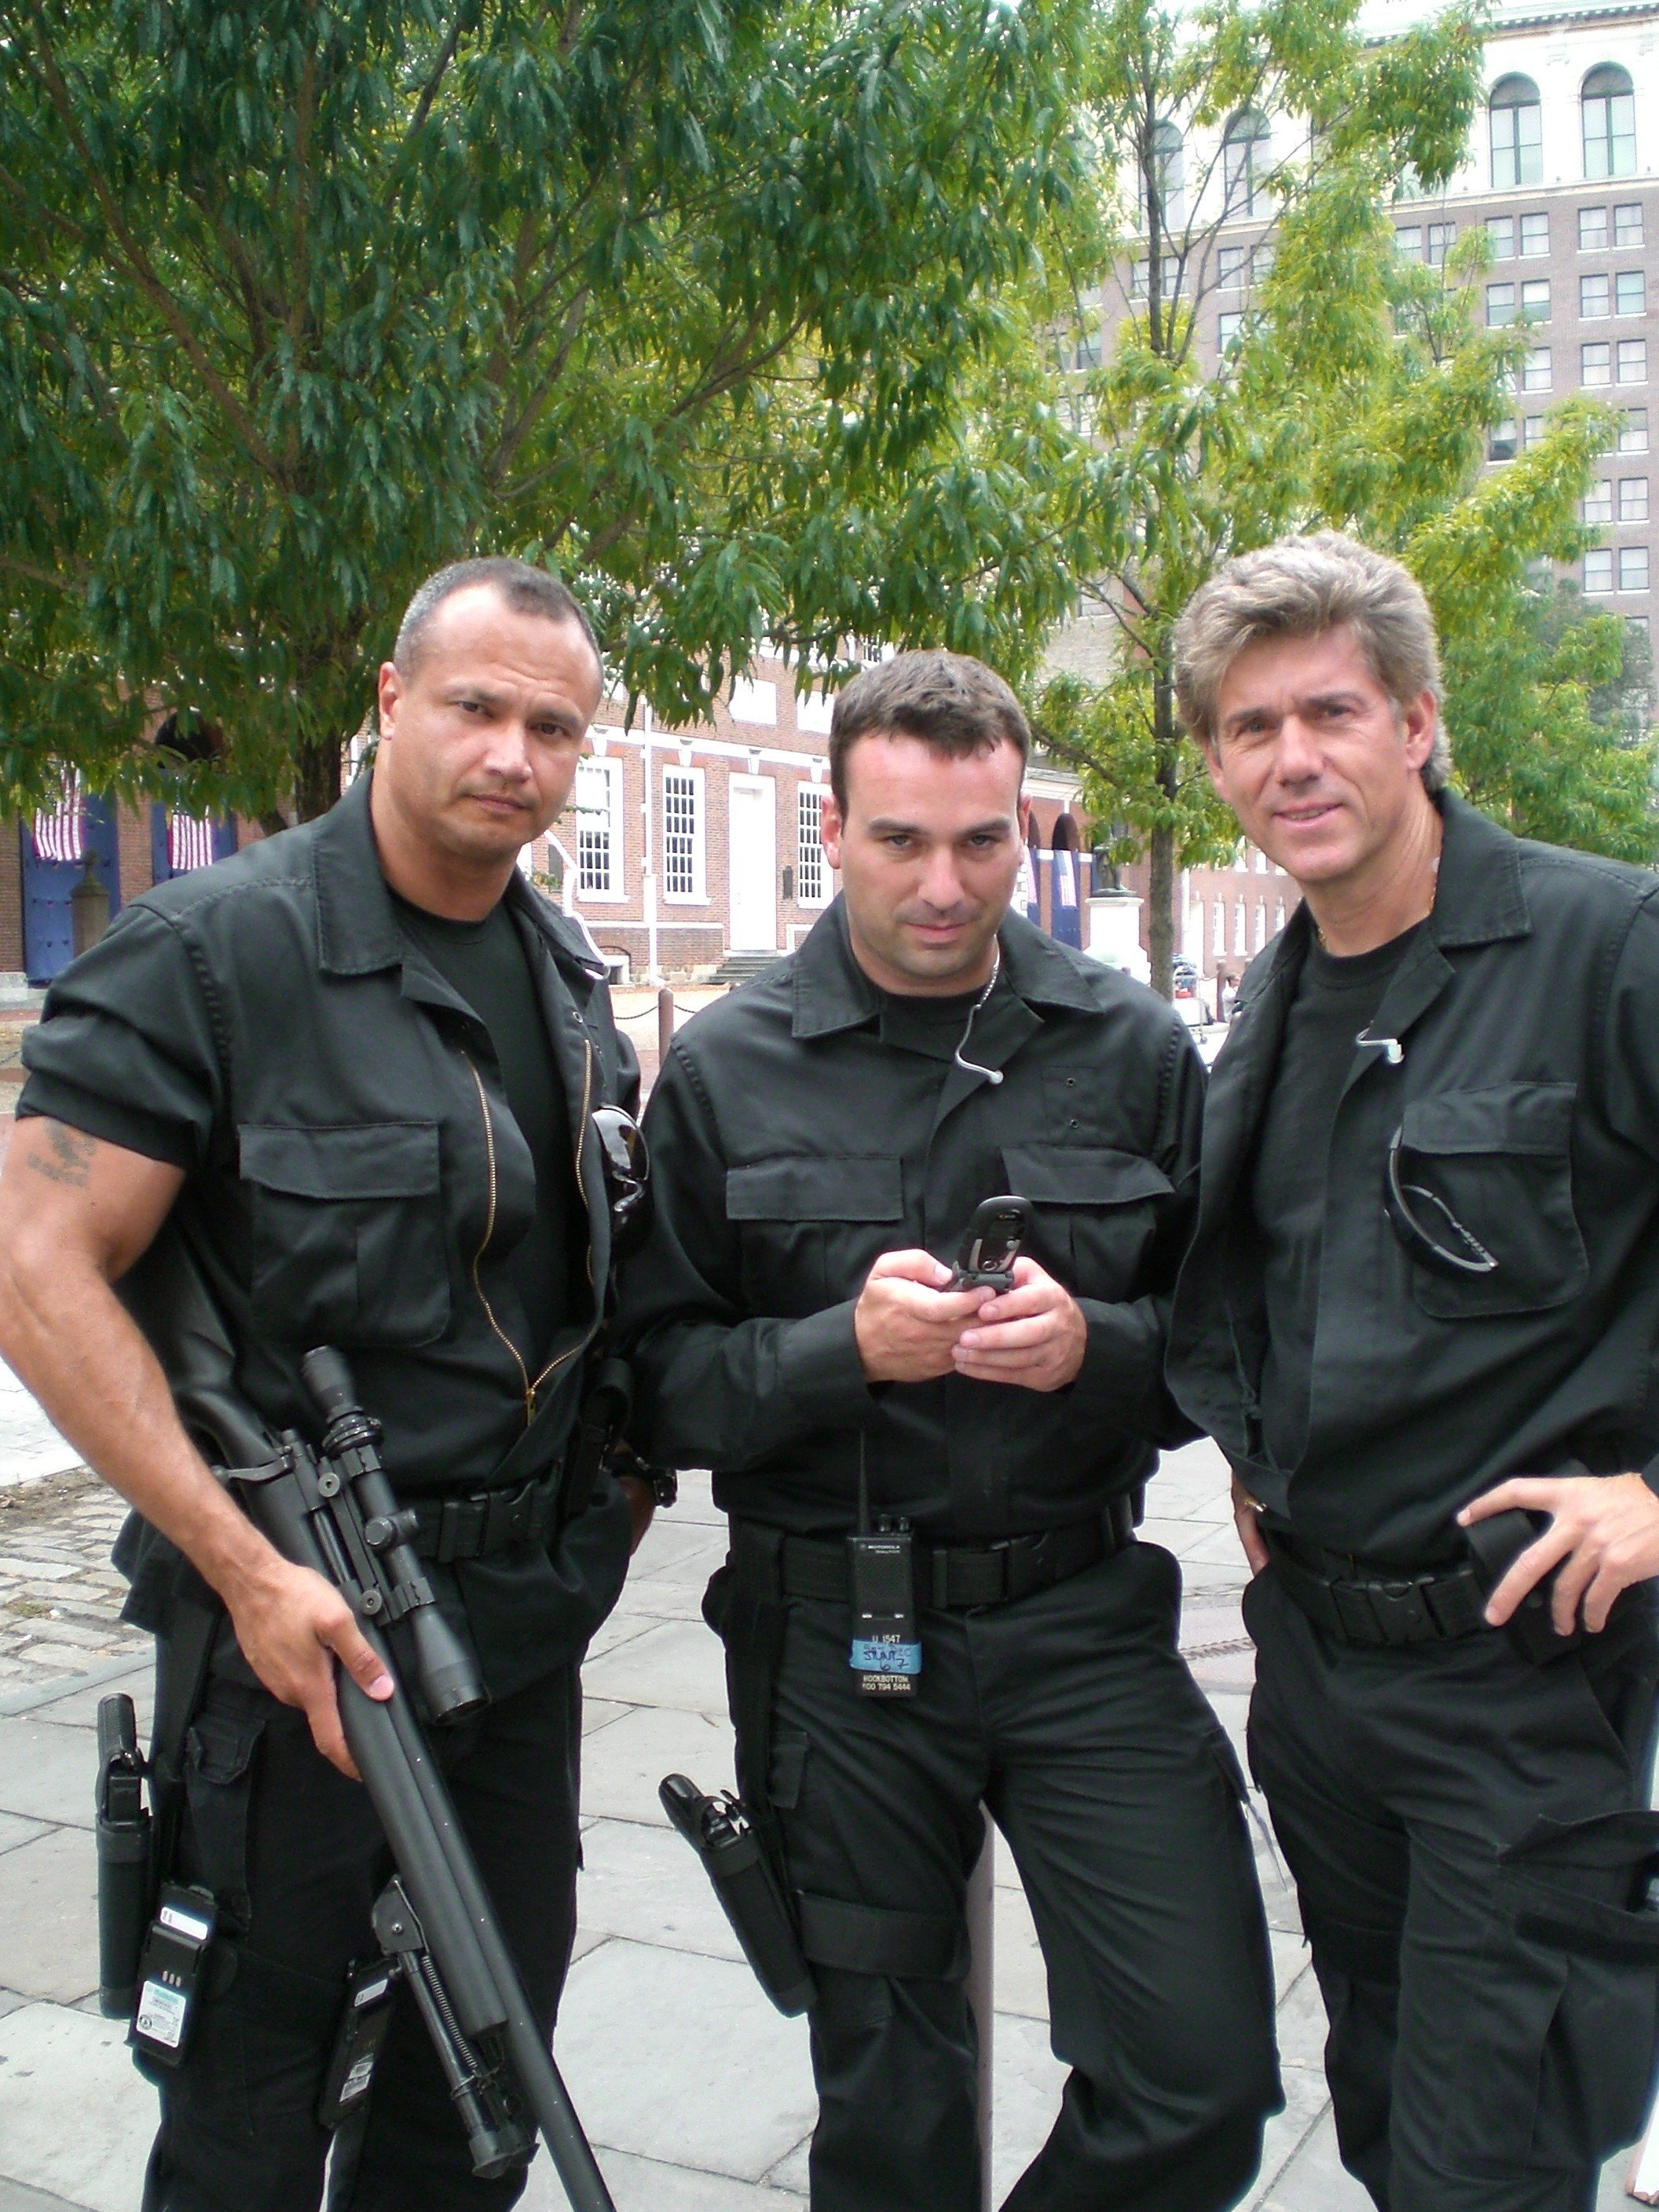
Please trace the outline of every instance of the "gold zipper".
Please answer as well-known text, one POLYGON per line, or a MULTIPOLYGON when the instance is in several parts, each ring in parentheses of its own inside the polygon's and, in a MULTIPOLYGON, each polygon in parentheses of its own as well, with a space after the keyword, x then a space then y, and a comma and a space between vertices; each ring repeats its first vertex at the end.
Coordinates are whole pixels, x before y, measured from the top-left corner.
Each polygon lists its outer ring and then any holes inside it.
MULTIPOLYGON (((532 1381, 519 1349, 500 1324, 481 1282, 480 1264, 493 1237, 497 1211, 498 1188, 493 1127, 487 1093, 477 1068, 469 1054, 463 1051, 460 1054, 471 1077, 477 1097, 485 1137, 488 1182, 488 1207, 484 1234, 471 1266, 472 1284, 492 1332, 511 1356, 520 1376, 526 1410, 526 1427, 534 1419, 538 1393, 553 1373, 586 1347, 593 1333, 590 1329, 580 1341, 556 1357, 532 1381)), ((591 1041, 584 1037, 584 1081, 580 1114, 575 1125, 574 1154, 577 1188, 580 1193, 580 1145, 587 1122, 592 1091, 592 1051, 591 1041)), ((592 1241, 590 1237, 588 1261, 591 1281, 592 1241)))

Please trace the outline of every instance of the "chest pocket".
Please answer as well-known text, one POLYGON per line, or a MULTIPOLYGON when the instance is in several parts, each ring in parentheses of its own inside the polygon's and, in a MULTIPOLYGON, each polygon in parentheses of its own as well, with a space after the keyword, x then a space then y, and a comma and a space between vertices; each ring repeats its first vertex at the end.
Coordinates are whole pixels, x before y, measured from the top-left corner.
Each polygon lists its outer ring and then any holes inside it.
POLYGON ((726 1188, 726 1219, 738 1225, 744 1296, 757 1311, 775 1317, 793 1317, 818 1310, 855 1295, 875 1258, 895 1244, 892 1225, 903 1220, 902 1162, 896 1157, 833 1158, 783 1157, 728 1170, 726 1188))
POLYGON ((239 1131, 241 1172, 249 1191, 252 1243, 252 1304, 257 1323, 285 1342, 383 1348, 408 1348, 435 1341, 448 1328, 451 1304, 436 1122, 404 1122, 322 1126, 243 1125, 239 1131))
POLYGON ((1140 1280, 1164 1203, 1174 1196, 1171 1182, 1151 1161, 1131 1152, 1100 1146, 1032 1146, 1004 1148, 1003 1159, 1009 1192, 1030 1200, 1035 1210, 1036 1235, 1031 1255, 1074 1294, 1115 1303, 1134 1296, 1148 1286, 1140 1280))
POLYGON ((1573 1204, 1570 1141, 1577 1086, 1571 1084, 1511 1084, 1423 1098, 1406 1107, 1399 1152, 1400 1177, 1417 1221, 1452 1249, 1462 1250, 1457 1225, 1497 1262, 1488 1273, 1449 1275, 1401 1255, 1413 1298, 1423 1312, 1443 1319, 1479 1318, 1543 1310, 1565 1304, 1582 1291, 1589 1268, 1573 1204))

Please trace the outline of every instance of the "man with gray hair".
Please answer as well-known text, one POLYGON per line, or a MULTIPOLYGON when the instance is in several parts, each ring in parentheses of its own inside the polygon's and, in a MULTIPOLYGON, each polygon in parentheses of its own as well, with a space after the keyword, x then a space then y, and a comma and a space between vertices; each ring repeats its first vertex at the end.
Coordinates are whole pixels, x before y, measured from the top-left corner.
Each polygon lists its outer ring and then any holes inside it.
MULTIPOLYGON (((532 2002, 550 2026, 574 1928, 580 1656, 619 1590, 644 1486, 627 1496, 569 1451, 592 1348, 605 1323, 611 1237, 595 1107, 634 1101, 638 1071, 612 1024, 603 965, 581 933, 530 889, 515 862, 567 803, 603 674, 586 617, 557 580, 519 561, 484 558, 446 568, 417 592, 377 682, 380 737, 374 766, 325 817, 143 895, 52 986, 36 1032, 0 1188, 0 1350, 92 1467, 134 1505, 116 1556, 132 1583, 125 1617, 157 1636, 159 1698, 151 1754, 161 1879, 212 1893, 218 1917, 193 2029, 176 2068, 149 2066, 162 2097, 145 2212, 307 2212, 318 2203, 331 2140, 319 2113, 329 2051, 389 1866, 386 1843, 342 1737, 336 1669, 380 1698, 392 1686, 333 1585, 279 1556, 216 1480, 174 1410, 162 1369, 112 1288, 159 1235, 185 1243, 212 1291, 235 1350, 238 1390, 268 1431, 316 1433, 300 1362, 324 1342, 347 1352, 437 1601, 475 1651, 491 1705, 433 1732, 434 1747, 532 2002)), ((384 2212, 508 2206, 524 2173, 475 2179, 463 2126, 403 1984, 365 2106, 333 2141, 330 2205, 384 2212)))
POLYGON ((1659 893, 1654 875, 1517 840, 1450 792, 1434 626, 1423 593, 1401 563, 1329 532, 1239 556, 1192 599, 1176 633, 1178 701, 1242 831, 1297 883, 1304 903, 1249 972, 1206 1102, 1198 1223, 1174 1300, 1168 1374, 1182 1408, 1219 1441, 1233 1468, 1236 1518, 1253 1573, 1244 1611, 1258 1653, 1251 1756, 1294 1875, 1331 2024, 1326 2057, 1342 2156, 1383 2212, 1587 2212, 1601 2160, 1638 2132, 1652 2072, 1659 2002, 1659 1920, 1647 1905, 1659 1823, 1646 1808, 1656 1658, 1649 1580, 1659 1571, 1659 893))

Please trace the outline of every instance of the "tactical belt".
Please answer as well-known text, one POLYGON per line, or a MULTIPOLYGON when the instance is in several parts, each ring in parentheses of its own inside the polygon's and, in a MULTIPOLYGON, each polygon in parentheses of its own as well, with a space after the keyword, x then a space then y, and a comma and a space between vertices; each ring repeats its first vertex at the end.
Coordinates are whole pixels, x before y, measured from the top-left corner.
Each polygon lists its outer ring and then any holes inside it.
POLYGON ((407 1501, 418 1522, 413 1547, 421 1556, 441 1565, 487 1558, 516 1543, 545 1544, 557 1528, 562 1474, 556 1471, 518 1486, 431 1500, 407 1501))
POLYGON ((1484 1618, 1486 1598, 1470 1564, 1408 1573, 1350 1555, 1322 1551, 1263 1525, 1277 1581, 1318 1629, 1339 1642, 1376 1649, 1455 1640, 1488 1626, 1484 1618))
MULTIPOLYGON (((1122 1550, 1133 1540, 1139 1491, 1112 1500, 1098 1516, 1063 1528, 979 1547, 938 1546, 918 1540, 915 1547, 916 1600, 921 1606, 940 1611, 1007 1604, 1059 1583, 1122 1550)), ((844 1542, 785 1536, 779 1554, 779 1583, 785 1596, 845 1602, 851 1597, 848 1553, 844 1542)), ((741 1572, 748 1534, 745 1523, 732 1522, 733 1559, 741 1572)))

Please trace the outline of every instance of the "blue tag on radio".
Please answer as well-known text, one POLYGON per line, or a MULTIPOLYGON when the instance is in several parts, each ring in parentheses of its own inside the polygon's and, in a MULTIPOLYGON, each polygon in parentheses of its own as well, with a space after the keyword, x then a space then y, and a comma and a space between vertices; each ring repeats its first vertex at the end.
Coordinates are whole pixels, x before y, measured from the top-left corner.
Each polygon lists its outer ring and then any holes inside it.
POLYGON ((921 1648, 916 1627, 911 1534, 907 1528, 854 1534, 848 1538, 852 1604, 851 1666, 861 1694, 887 1698, 912 1696, 921 1666, 921 1648))

